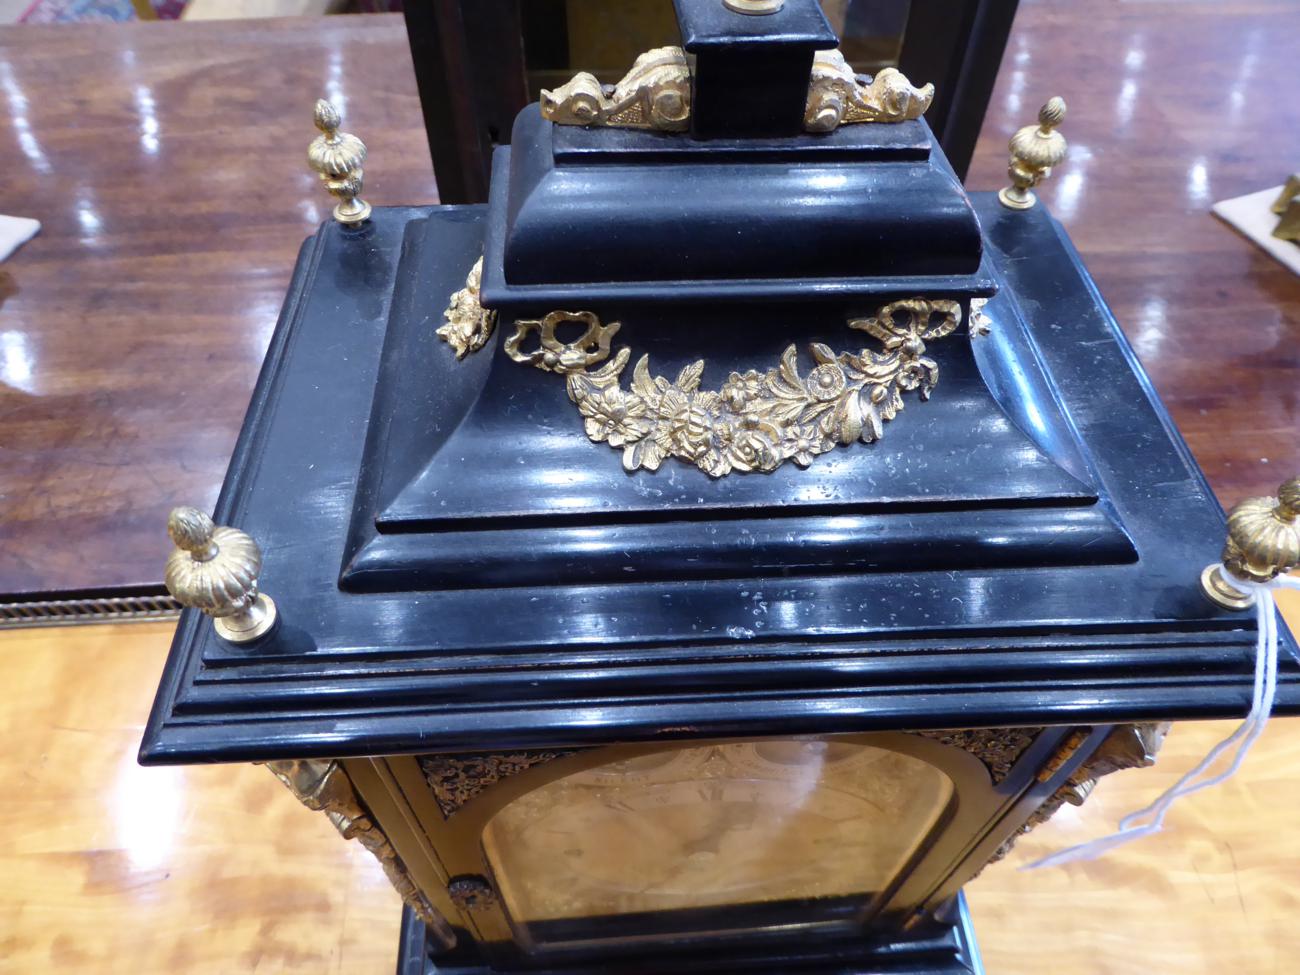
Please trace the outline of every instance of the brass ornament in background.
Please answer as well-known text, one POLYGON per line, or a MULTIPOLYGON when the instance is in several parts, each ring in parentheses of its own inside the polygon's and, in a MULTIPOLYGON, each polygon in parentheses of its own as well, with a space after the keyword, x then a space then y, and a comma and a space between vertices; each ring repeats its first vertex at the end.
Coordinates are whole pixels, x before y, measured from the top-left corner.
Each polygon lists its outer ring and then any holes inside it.
MULTIPOLYGON (((684 131, 689 127, 691 107, 691 72, 685 52, 679 47, 661 47, 641 54, 627 74, 614 86, 602 85, 594 75, 582 71, 554 91, 543 90, 540 104, 542 117, 557 124, 602 127, 653 129, 672 132, 684 131)), ((811 72, 803 127, 810 132, 828 132, 843 124, 900 122, 920 118, 929 107, 935 94, 933 84, 917 88, 896 68, 884 68, 868 83, 860 82, 838 49, 817 52, 811 72)))
POLYGON ((1265 583, 1296 567, 1300 560, 1300 478, 1293 478, 1280 485, 1276 497, 1254 497, 1241 502, 1232 508, 1227 519, 1228 532, 1221 558, 1222 570, 1216 565, 1207 566, 1201 573, 1201 588, 1211 600, 1225 609, 1242 610, 1254 605, 1255 595, 1236 588, 1223 572, 1251 582, 1265 583))
POLYGON ((918 89, 897 69, 890 67, 881 69, 867 85, 860 82, 840 51, 833 49, 817 52, 814 59, 804 118, 804 128, 810 132, 829 132, 844 124, 887 122, 898 122, 920 118, 929 107, 934 97, 934 86, 930 83, 918 89))
POLYGON ((424 923, 430 935, 446 950, 456 946, 456 935, 449 924, 419 889, 386 835, 373 820, 363 805, 346 773, 336 760, 292 760, 267 762, 267 767, 307 808, 324 813, 344 839, 357 839, 379 862, 393 887, 424 923))
POLYGON ((466 755, 431 755, 421 756, 416 760, 444 819, 449 819, 464 805, 493 785, 509 777, 575 753, 570 751, 543 751, 466 755))
POLYGON ((1035 205, 1036 197, 1031 189, 1051 174, 1052 168, 1065 158, 1068 146, 1065 139, 1056 129, 1064 119, 1066 112, 1066 102, 1058 96, 1050 99, 1040 110, 1037 123, 1023 127, 1015 133, 1009 143, 1010 157, 1008 172, 1012 185, 999 191, 999 200, 1004 206, 1014 209, 1029 209, 1035 205))
POLYGON ((270 631, 276 620, 276 607, 270 597, 258 592, 258 578, 262 563, 260 548, 248 534, 235 528, 216 526, 208 515, 192 507, 179 507, 172 510, 168 520, 168 532, 175 546, 165 565, 165 585, 173 597, 184 606, 199 609, 213 619, 217 634, 230 642, 244 643, 256 640, 270 631))
POLYGON ((312 169, 317 173, 331 195, 340 201, 333 210, 334 219, 343 224, 360 224, 371 215, 371 206, 359 197, 363 187, 363 166, 366 156, 366 146, 356 135, 337 131, 342 119, 339 111, 326 99, 316 101, 314 117, 315 125, 322 133, 313 140, 308 149, 308 162, 312 169))
POLYGON ((678 46, 654 49, 639 55, 626 75, 614 86, 605 87, 589 72, 579 72, 570 81, 553 91, 542 90, 540 102, 542 117, 558 124, 653 129, 665 131, 683 131, 689 126, 691 85, 690 72, 684 51, 678 46))
POLYGON ((849 327, 869 333, 883 348, 837 353, 819 342, 809 346, 816 365, 805 375, 800 375, 796 345, 787 347, 777 366, 766 371, 732 372, 718 391, 699 388, 705 362, 701 359, 683 368, 674 380, 651 374, 648 354, 637 360, 628 389, 619 380, 631 354, 625 346, 606 365, 589 369, 607 358, 618 323, 603 326, 595 313, 556 311, 539 320, 520 320, 504 348, 513 360, 564 375, 569 398, 578 406, 588 438, 622 450, 625 470, 656 470, 668 456, 692 464, 715 479, 731 473, 770 472, 789 461, 806 468, 816 456, 840 445, 875 442, 904 404, 902 393, 916 390, 924 401, 938 381, 938 365, 925 355, 926 343, 947 336, 961 323, 961 307, 957 301, 914 298, 886 304, 874 317, 849 321, 849 327), (588 326, 580 338, 565 344, 555 335, 559 325, 576 322, 588 326), (522 345, 532 335, 538 346, 526 351, 522 345))
POLYGON ((1300 172, 1289 176, 1279 195, 1271 205, 1271 211, 1279 216, 1280 220, 1271 233, 1278 239, 1300 242, 1300 172))
POLYGON ((497 318, 497 312, 482 308, 479 298, 482 263, 481 257, 470 270, 464 288, 454 293, 444 314, 447 323, 437 329, 437 334, 453 348, 458 359, 462 359, 469 353, 481 349, 493 333, 497 318))

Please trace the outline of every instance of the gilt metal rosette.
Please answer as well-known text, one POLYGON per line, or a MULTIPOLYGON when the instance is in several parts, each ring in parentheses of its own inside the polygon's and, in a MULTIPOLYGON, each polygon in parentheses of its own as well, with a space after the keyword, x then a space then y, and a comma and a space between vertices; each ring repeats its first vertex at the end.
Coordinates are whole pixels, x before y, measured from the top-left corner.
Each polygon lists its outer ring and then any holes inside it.
MULTIPOLYGON (((849 320, 848 327, 873 337, 878 346, 839 352, 822 343, 810 344, 811 368, 803 372, 797 345, 789 345, 772 368, 731 373, 718 389, 703 388, 704 359, 685 366, 673 379, 652 372, 649 355, 640 356, 627 383, 623 380, 632 350, 611 345, 621 323, 605 323, 592 311, 554 311, 537 320, 517 320, 502 349, 513 361, 563 376, 568 396, 577 407, 588 439, 621 450, 625 470, 657 470, 668 457, 691 464, 715 479, 733 473, 771 472, 788 462, 807 468, 817 455, 858 442, 869 444, 883 437, 884 425, 905 407, 905 394, 914 393, 926 401, 939 380, 939 365, 927 355, 927 344, 951 334, 962 321, 962 306, 955 300, 913 298, 886 303, 872 317, 849 320), (560 326, 585 326, 577 338, 564 342, 556 335, 560 326)), ((470 272, 471 284, 454 295, 446 314, 449 322, 484 322, 491 313, 476 308, 479 264, 470 272)), ((457 328, 445 326, 438 333, 460 357, 484 344, 492 329, 479 326, 473 343, 457 328)))

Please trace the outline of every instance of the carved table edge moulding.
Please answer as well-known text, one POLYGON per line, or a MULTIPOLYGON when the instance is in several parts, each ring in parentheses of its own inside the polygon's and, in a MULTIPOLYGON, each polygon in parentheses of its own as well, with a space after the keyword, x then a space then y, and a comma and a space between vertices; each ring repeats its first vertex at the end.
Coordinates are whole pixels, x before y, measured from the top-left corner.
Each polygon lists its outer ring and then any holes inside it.
MULTIPOLYGON (((950 335, 962 321, 961 305, 953 300, 912 298, 883 305, 873 317, 850 320, 847 327, 866 332, 881 342, 881 351, 837 352, 818 342, 809 346, 816 366, 805 376, 799 374, 797 346, 787 346, 777 366, 765 371, 732 372, 719 390, 700 389, 704 359, 685 366, 674 380, 650 374, 649 355, 640 356, 626 390, 619 379, 632 354, 626 346, 617 350, 612 361, 588 371, 609 358, 612 338, 622 326, 618 321, 605 324, 592 311, 553 311, 539 320, 516 320, 514 333, 505 340, 504 351, 514 361, 565 376, 568 396, 578 407, 588 439, 622 450, 625 470, 657 470, 668 455, 694 465, 714 478, 732 473, 771 472, 789 460, 802 467, 838 445, 875 442, 883 435, 883 424, 904 408, 903 392, 916 391, 922 400, 928 399, 939 379, 938 363, 925 355, 926 343, 950 335), (555 332, 564 324, 586 325, 585 331, 571 342, 561 342, 555 332), (537 338, 534 348, 523 348, 530 336, 537 338)), ((464 288, 453 294, 437 334, 452 347, 458 359, 483 347, 495 328, 496 314, 478 304, 482 259, 471 268, 464 288)))
MULTIPOLYGON (((688 129, 691 111, 691 71, 689 58, 681 47, 667 46, 641 53, 625 76, 614 85, 603 86, 594 75, 582 71, 556 90, 542 90, 540 104, 542 117, 557 124, 602 127, 652 129, 674 133, 688 129)), ((934 86, 929 84, 917 89, 899 70, 889 67, 882 69, 867 83, 857 77, 838 48, 816 52, 811 70, 803 126, 807 132, 829 132, 844 124, 901 122, 920 118, 934 99, 934 86)))

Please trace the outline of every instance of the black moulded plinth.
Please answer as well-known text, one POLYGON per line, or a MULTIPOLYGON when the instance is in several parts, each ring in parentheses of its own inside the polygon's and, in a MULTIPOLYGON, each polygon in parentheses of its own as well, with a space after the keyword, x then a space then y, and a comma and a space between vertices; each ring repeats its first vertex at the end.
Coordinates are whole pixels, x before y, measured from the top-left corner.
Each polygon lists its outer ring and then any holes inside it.
MULTIPOLYGON (((801 958, 797 948, 786 947, 778 953, 768 952, 714 954, 700 951, 671 960, 673 973, 720 975, 926 975, 985 975, 964 894, 960 893, 943 913, 947 921, 934 921, 908 935, 857 943, 838 957, 826 957, 824 946, 817 946, 816 958, 801 958)), ((472 947, 441 955, 436 965, 430 957, 424 923, 407 907, 403 908, 396 975, 496 975, 496 971, 480 960, 472 947)), ((665 959, 661 956, 640 966, 624 959, 617 967, 618 975, 665 975, 665 959)), ((528 968, 530 975, 599 975, 612 970, 598 963, 586 967, 528 968)))

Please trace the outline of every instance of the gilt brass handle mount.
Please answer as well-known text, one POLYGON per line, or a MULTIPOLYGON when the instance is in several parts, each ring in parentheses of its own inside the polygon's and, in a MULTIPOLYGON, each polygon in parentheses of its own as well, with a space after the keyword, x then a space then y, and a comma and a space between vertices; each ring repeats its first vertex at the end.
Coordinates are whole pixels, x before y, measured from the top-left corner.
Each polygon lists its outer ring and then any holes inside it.
POLYGON ((1254 605, 1255 595, 1233 585, 1230 577, 1256 583, 1265 583, 1296 567, 1300 559, 1300 476, 1282 483, 1275 497, 1250 498, 1233 507, 1228 516, 1228 532, 1220 564, 1207 566, 1200 575, 1203 592, 1216 604, 1226 609, 1242 610, 1254 605))
POLYGON ((183 606, 199 609, 213 619, 217 635, 233 643, 250 643, 269 633, 277 622, 277 611, 272 598, 258 591, 258 578, 262 564, 261 549, 249 535, 238 529, 216 525, 207 514, 193 507, 177 507, 171 512, 168 521, 168 532, 175 547, 165 566, 165 586, 183 606))

